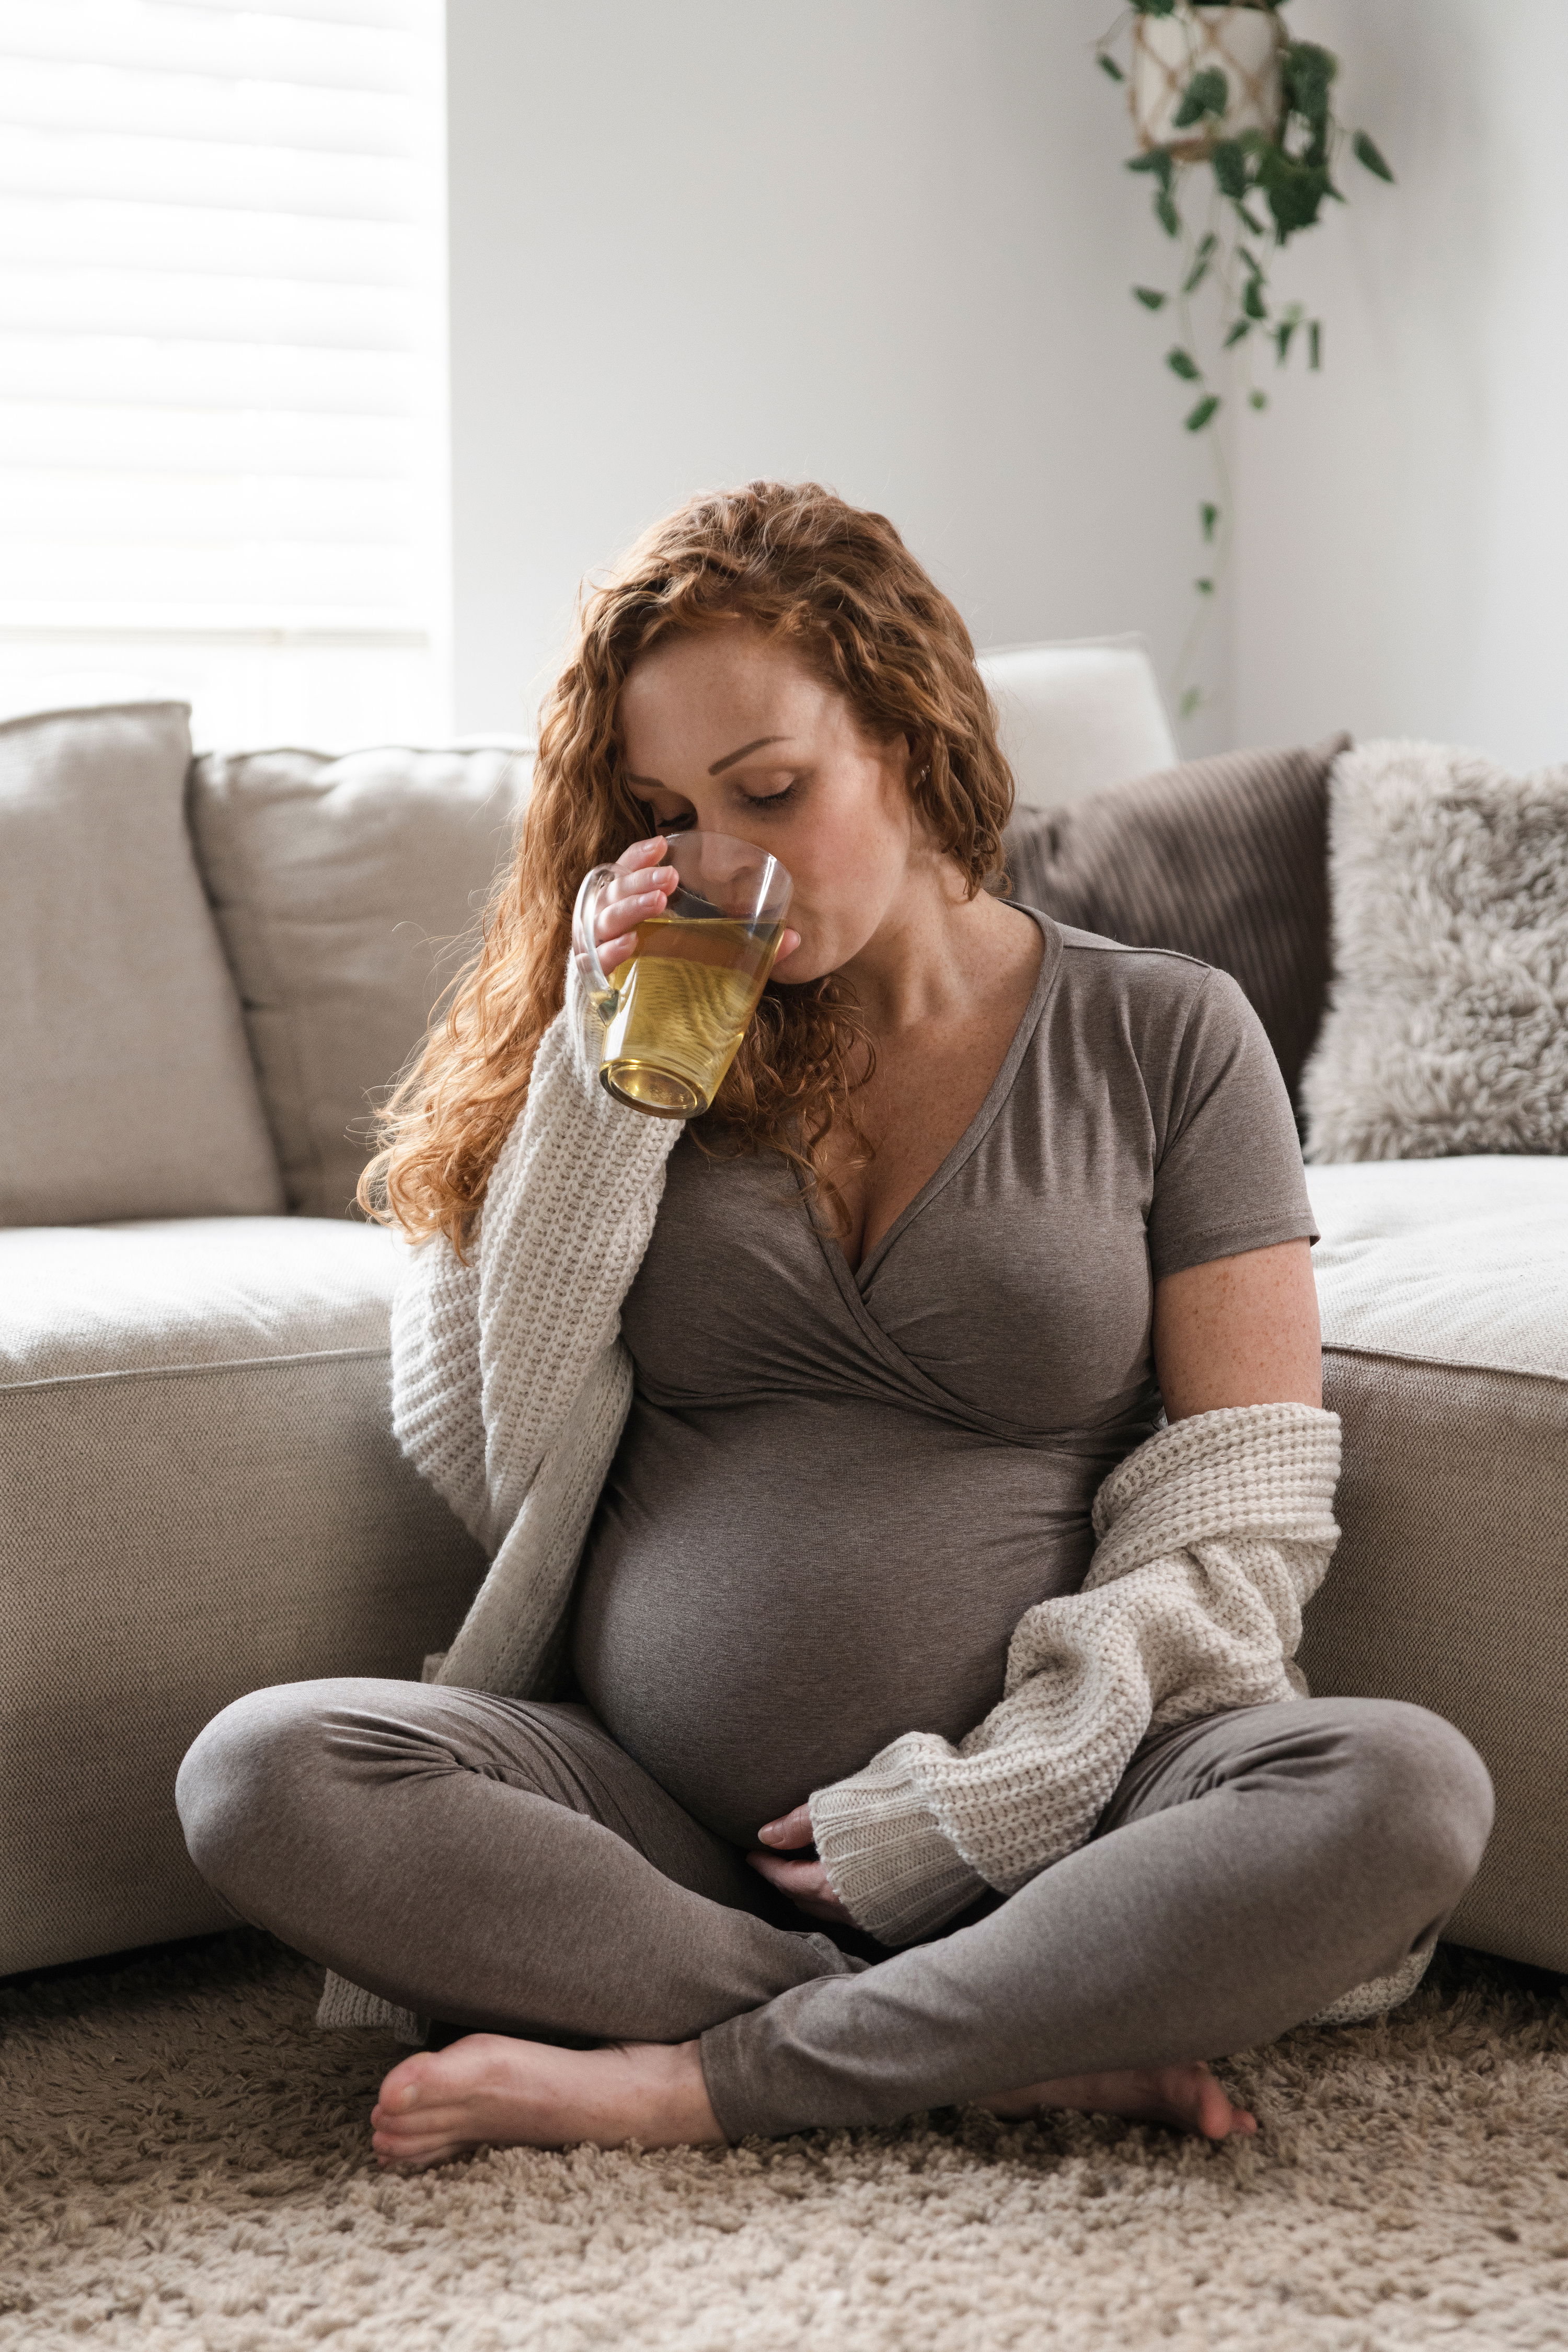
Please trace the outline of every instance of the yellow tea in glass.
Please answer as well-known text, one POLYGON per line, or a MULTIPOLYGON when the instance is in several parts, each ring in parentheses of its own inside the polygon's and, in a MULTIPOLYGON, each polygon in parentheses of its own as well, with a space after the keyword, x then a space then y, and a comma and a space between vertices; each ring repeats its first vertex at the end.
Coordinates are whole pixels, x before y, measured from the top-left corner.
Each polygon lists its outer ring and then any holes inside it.
POLYGON ((636 951, 606 975, 600 965, 594 933, 599 891, 616 869, 595 867, 580 889, 574 919, 574 950, 595 1010, 605 1026, 599 1081, 616 1099, 650 1115, 686 1119, 708 1109, 736 1052, 777 955, 792 886, 788 873, 765 850, 724 835, 695 831, 671 835, 662 863, 676 869, 679 881, 662 915, 637 922, 636 951))

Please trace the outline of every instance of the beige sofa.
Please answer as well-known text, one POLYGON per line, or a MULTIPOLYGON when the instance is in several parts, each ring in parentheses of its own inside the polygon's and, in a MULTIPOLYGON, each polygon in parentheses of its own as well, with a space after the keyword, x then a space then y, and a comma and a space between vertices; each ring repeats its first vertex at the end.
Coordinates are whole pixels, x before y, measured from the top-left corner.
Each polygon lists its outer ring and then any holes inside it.
MULTIPOLYGON (((32 714, 0 727, 0 1646, 5 1683, 0 1810, 0 1974, 214 1927, 225 1917, 186 1861, 172 1806, 174 1767, 197 1727, 246 1688, 330 1671, 417 1675, 424 1654, 445 1644, 483 1568, 472 1541, 401 1461, 386 1428, 388 1240, 349 1214, 369 1100, 412 1049, 508 841, 529 777, 521 749, 191 758, 183 706, 148 703, 32 714)), ((1385 1692, 1436 1706, 1475 1738, 1498 1781, 1499 1826, 1484 1868, 1450 1929, 1455 1937, 1552 1968, 1568 1968, 1564 1562, 1568 1189, 1561 1162, 1448 1162, 1314 1171, 1331 1399, 1346 1417, 1345 1545, 1310 1618, 1303 1659, 1315 1688, 1385 1692)), ((1165 755, 1159 718, 1124 730, 1119 760, 1165 755)))

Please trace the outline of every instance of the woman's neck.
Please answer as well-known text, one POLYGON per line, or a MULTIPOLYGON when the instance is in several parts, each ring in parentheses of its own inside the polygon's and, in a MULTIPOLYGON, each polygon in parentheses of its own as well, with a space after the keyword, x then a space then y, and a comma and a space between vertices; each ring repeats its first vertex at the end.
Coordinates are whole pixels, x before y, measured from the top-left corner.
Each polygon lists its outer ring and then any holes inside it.
POLYGON ((950 859, 931 859, 913 868, 885 919, 861 950, 840 969, 856 991, 861 1014, 873 1038, 891 1038, 903 1032, 960 1014, 994 984, 998 959, 1009 965, 1026 944, 1017 938, 1014 910, 984 892, 966 898, 963 876, 950 859))

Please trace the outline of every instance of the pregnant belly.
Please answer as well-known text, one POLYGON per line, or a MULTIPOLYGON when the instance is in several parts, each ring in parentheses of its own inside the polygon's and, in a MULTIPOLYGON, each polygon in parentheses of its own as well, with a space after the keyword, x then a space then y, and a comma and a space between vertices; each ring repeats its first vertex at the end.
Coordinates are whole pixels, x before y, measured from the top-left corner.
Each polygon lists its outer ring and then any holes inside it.
POLYGON ((1091 1552, 1089 1504, 1109 1465, 1103 1444, 1077 1452, 1009 1446, 877 1402, 796 1399, 675 1416, 637 1399, 605 1491, 580 1574, 573 1641, 574 1669, 585 1697, 619 1743, 694 1816, 737 1845, 752 1845, 759 1826, 865 1762, 900 1733, 924 1729, 958 1741, 1001 1698, 1007 1645, 1017 1618, 1039 1599, 1078 1589, 1091 1552))

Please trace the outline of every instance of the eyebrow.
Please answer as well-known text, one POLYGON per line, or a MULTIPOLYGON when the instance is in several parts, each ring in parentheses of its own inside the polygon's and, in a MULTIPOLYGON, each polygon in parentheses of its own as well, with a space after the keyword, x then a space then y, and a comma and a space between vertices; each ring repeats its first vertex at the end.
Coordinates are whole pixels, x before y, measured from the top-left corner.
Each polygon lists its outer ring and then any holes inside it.
POLYGON ((716 776, 752 752, 769 744, 786 740, 776 734, 756 739, 727 755, 712 764, 707 772, 710 776, 716 776))
MULTIPOLYGON (((788 740, 783 736, 772 735, 753 740, 711 764, 706 772, 711 777, 718 775, 753 751, 773 743, 788 740)), ((665 788, 660 780, 628 772, 627 780, 630 783, 661 790, 665 788)))

